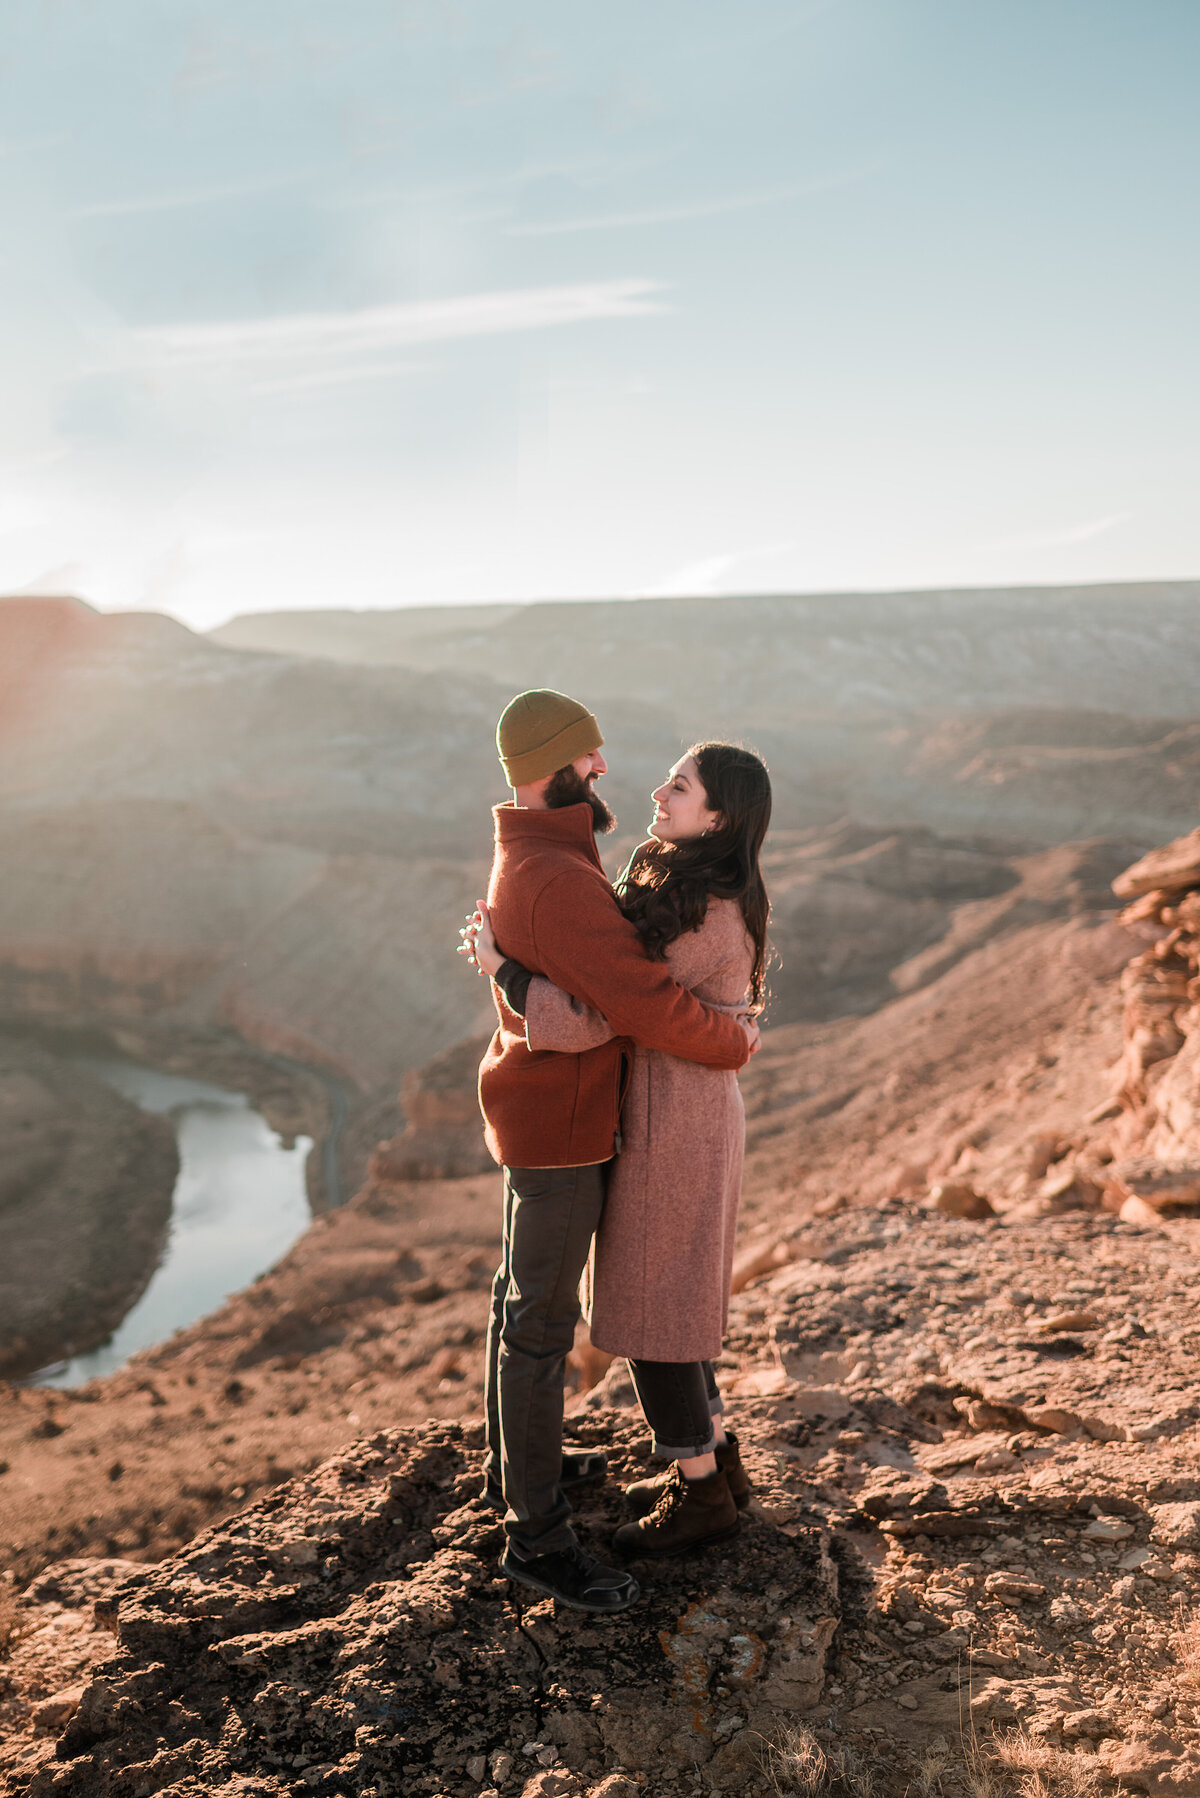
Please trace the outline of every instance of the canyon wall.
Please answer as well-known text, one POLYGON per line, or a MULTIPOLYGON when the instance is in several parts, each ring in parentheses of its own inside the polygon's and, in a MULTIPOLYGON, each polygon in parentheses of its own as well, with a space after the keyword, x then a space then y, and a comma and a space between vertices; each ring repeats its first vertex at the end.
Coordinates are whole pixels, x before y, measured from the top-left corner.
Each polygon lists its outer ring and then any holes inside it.
POLYGON ((233 1068, 307 1133, 337 1137, 337 1154, 311 1160, 314 1205, 354 1190, 368 1169, 382 1182, 485 1168, 471 1096, 474 1039, 492 1028, 487 991, 454 960, 455 929, 487 878, 491 803, 505 796, 493 746, 494 720, 515 687, 543 683, 576 689, 598 707, 614 772, 605 781, 623 828, 601 846, 613 872, 640 836, 649 790, 689 736, 723 731, 758 743, 771 763, 777 807, 765 865, 774 905, 773 1031, 833 1028, 916 998, 979 950, 1109 903, 1108 881, 1156 840, 1186 827, 1194 814, 1200 726, 1187 716, 1200 653, 1190 623, 1198 590, 1186 585, 1037 594, 944 594, 480 608, 342 619, 341 661, 322 655, 321 620, 259 619, 255 649, 232 647, 243 625, 205 639, 158 615, 100 615, 73 599, 0 600, 0 1021, 97 1030, 143 1054, 217 1079, 233 1068))
MULTIPOLYGON (((1200 725, 1187 719, 1185 697, 1200 689, 1195 633, 1186 629, 1197 594, 1179 588, 1083 590, 1061 594, 906 595, 487 608, 343 619, 342 653, 359 643, 370 664, 295 654, 314 645, 287 615, 257 621, 251 634, 285 646, 246 652, 153 615, 99 615, 73 600, 0 600, 0 855, 9 874, 0 890, 0 1015, 86 1022, 137 1018, 223 1029, 263 1049, 327 1070, 372 1103, 440 1050, 487 1025, 487 1001, 448 959, 457 922, 482 887, 490 854, 489 806, 504 795, 493 747, 494 720, 515 686, 542 683, 577 689, 600 709, 613 771, 606 783, 623 829, 603 846, 614 871, 642 832, 649 790, 689 736, 723 731, 756 742, 771 762, 777 802, 770 868, 777 900, 777 1020, 862 1009, 887 995, 891 969, 939 942, 953 904, 999 899, 1014 856, 1072 838, 1107 834, 1137 849, 1187 827, 1200 765, 1200 725)), ((242 640, 245 620, 217 636, 242 640)))
POLYGON ((665 748, 637 773, 661 778, 663 762, 697 737, 727 734, 756 744, 770 761, 779 802, 777 822, 786 828, 826 822, 844 813, 866 822, 920 824, 945 834, 985 831, 1043 845, 1100 834, 1135 834, 1152 843, 1188 827, 1200 768, 1198 582, 1110 584, 1106 586, 790 596, 784 595, 408 610, 392 613, 265 614, 235 619, 212 634, 225 643, 369 665, 425 670, 432 678, 466 667, 483 669, 502 686, 548 685, 602 703, 615 766, 641 764, 641 742, 622 728, 621 707, 647 708, 665 748))
POLYGON ((33 1043, 0 1035, 0 1375, 15 1379, 61 1356, 86 1352, 101 1344, 143 1291, 157 1264, 169 1223, 178 1156, 170 1123, 145 1113, 100 1082, 33 1043))

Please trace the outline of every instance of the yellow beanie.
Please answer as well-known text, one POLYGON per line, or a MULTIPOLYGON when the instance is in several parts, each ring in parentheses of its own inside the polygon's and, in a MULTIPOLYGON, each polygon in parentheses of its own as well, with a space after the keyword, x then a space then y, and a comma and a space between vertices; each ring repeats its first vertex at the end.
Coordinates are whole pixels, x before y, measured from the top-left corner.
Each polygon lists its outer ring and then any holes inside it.
POLYGON ((532 690, 517 695, 504 710, 497 727, 497 750, 509 786, 514 788, 536 782, 600 747, 604 741, 593 715, 575 700, 552 690, 532 690))

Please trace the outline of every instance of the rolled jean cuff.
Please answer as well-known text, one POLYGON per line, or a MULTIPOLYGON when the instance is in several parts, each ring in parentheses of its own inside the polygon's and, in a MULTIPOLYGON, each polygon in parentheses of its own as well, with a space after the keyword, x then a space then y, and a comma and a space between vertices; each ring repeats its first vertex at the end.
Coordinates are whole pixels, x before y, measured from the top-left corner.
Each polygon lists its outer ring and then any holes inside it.
POLYGON ((712 1405, 721 1397, 709 1362, 659 1362, 630 1358, 629 1367, 644 1415, 651 1429, 653 1452, 664 1459, 689 1459, 712 1452, 715 1445, 712 1405))
POLYGON ((652 1452, 655 1456, 671 1460, 691 1459, 714 1452, 716 1444, 715 1431, 710 1429, 706 1441, 690 1444, 671 1445, 663 1442, 656 1436, 652 1436, 652 1452))

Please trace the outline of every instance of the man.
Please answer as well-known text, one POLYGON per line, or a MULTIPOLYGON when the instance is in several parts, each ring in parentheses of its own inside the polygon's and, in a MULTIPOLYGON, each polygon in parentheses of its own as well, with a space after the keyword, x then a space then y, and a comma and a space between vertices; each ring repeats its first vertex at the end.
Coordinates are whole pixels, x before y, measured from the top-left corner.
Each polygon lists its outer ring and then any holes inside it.
POLYGON ((505 1172, 503 1255, 493 1286, 487 1348, 487 1499, 506 1510, 507 1547, 499 1565, 509 1577, 579 1609, 614 1612, 634 1602, 639 1590, 630 1575, 596 1562, 578 1547, 563 1486, 604 1475, 601 1455, 562 1457, 563 1371, 579 1314, 578 1286, 603 1204, 605 1165, 618 1149, 620 1104, 633 1041, 713 1067, 739 1069, 750 1054, 757 1030, 705 1007, 646 955, 637 932, 617 907, 593 835, 615 823, 593 785, 607 770, 596 720, 580 703, 551 690, 518 694, 499 719, 496 744, 514 802, 495 807, 495 853, 487 901, 503 952, 604 1014, 620 1036, 580 1055, 529 1051, 521 1019, 493 984, 499 1026, 480 1067, 479 1088, 487 1144, 505 1172))

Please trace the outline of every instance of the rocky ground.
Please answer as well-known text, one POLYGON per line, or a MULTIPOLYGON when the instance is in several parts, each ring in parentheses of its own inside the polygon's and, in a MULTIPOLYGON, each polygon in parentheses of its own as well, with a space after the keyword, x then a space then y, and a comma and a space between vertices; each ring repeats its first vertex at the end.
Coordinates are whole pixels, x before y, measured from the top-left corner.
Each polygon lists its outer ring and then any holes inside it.
MULTIPOLYGON (((898 998, 871 1016, 781 1028, 745 1080, 751 1129, 742 1256, 722 1380, 756 1489, 739 1542, 715 1555, 641 1569, 643 1604, 608 1624, 520 1602, 495 1576, 496 1529, 470 1502, 479 1478, 479 1357, 497 1219, 495 1175, 424 1181, 419 1130, 381 1149, 366 1187, 345 1211, 320 1220, 280 1267, 205 1323, 77 1395, 9 1391, 0 1415, 0 1529, 12 1567, 1 1767, 14 1794, 277 1794, 634 1798, 633 1793, 770 1792, 839 1798, 1116 1792, 1200 1795, 1200 1398, 1195 1390, 1200 1010, 1200 831, 1123 874, 1124 926, 1089 905, 994 916, 1010 889, 959 909, 957 958, 897 973, 898 998)), ((580 1532, 599 1550, 620 1515, 619 1483, 645 1468, 645 1446, 621 1363, 603 1372, 581 1343, 569 1428, 610 1451, 614 1478, 580 1504, 580 1532)), ((426 1147, 454 1121, 452 1057, 430 1076, 426 1147)), ((1069 855, 1036 878, 1077 879, 1081 863, 1069 855)))
MULTIPOLYGON (((702 1591, 688 1568, 656 1570, 637 1609, 611 1621, 555 1612, 551 1602, 517 1605, 494 1565, 502 1533, 494 1517, 472 1502, 479 1486, 479 1430, 451 1426, 374 1437, 207 1536, 159 1569, 113 1568, 90 1630, 104 1629, 105 1672, 89 1670, 55 1757, 37 1745, 10 1773, 12 1791, 106 1794, 132 1790, 217 1789, 249 1774, 248 1791, 404 1794, 501 1790, 580 1791, 611 1766, 687 1774, 700 1758, 730 1791, 754 1775, 758 1734, 780 1714, 809 1707, 820 1691, 826 1647, 835 1625, 837 1577, 819 1528, 783 1530, 760 1518, 733 1551, 710 1557, 702 1591)), ((640 1428, 607 1413, 574 1428, 575 1439, 604 1447, 626 1478, 645 1467, 640 1428)), ((43 1600, 79 1607, 81 1567, 69 1563, 36 1583, 43 1600)), ((607 1489, 583 1508, 592 1530, 617 1521, 615 1493, 607 1489)))
POLYGON ((432 1183, 365 1193, 344 1210, 319 1218, 273 1271, 210 1316, 102 1380, 68 1390, 0 1385, 0 1562, 21 1584, 62 1554, 156 1559, 186 1543, 197 1530, 298 1470, 309 1470, 365 1430, 433 1418, 459 1418, 478 1406, 480 1351, 488 1286, 499 1248, 497 1176, 432 1183))
MULTIPOLYGON (((830 1242, 749 1285, 736 1300, 723 1379, 756 1487, 751 1516, 735 1546, 676 1565, 638 1567, 647 1596, 628 1616, 608 1623, 522 1603, 495 1574, 496 1528, 470 1501, 479 1481, 479 1428, 448 1423, 374 1435, 261 1497, 159 1564, 74 1558, 46 1567, 21 1596, 9 1658, 5 1766, 13 1793, 375 1793, 522 1794, 749 1792, 786 1773, 798 1717, 826 1757, 873 1771, 877 1792, 973 1790, 961 1743, 1007 1737, 991 1758, 1001 1792, 1040 1769, 1047 1792, 1113 1788, 1152 1793, 1200 1793, 1200 1684, 1193 1684, 1195 1579, 1200 1566, 1200 1404, 1194 1384, 1197 1225, 1181 1222, 1152 1229, 1097 1212, 1044 1222, 964 1221, 900 1200, 846 1219, 830 1242)), ((579 1505, 580 1532, 598 1549, 620 1517, 618 1483, 645 1471, 646 1445, 619 1362, 572 1417, 574 1439, 609 1449, 614 1479, 579 1505)))

